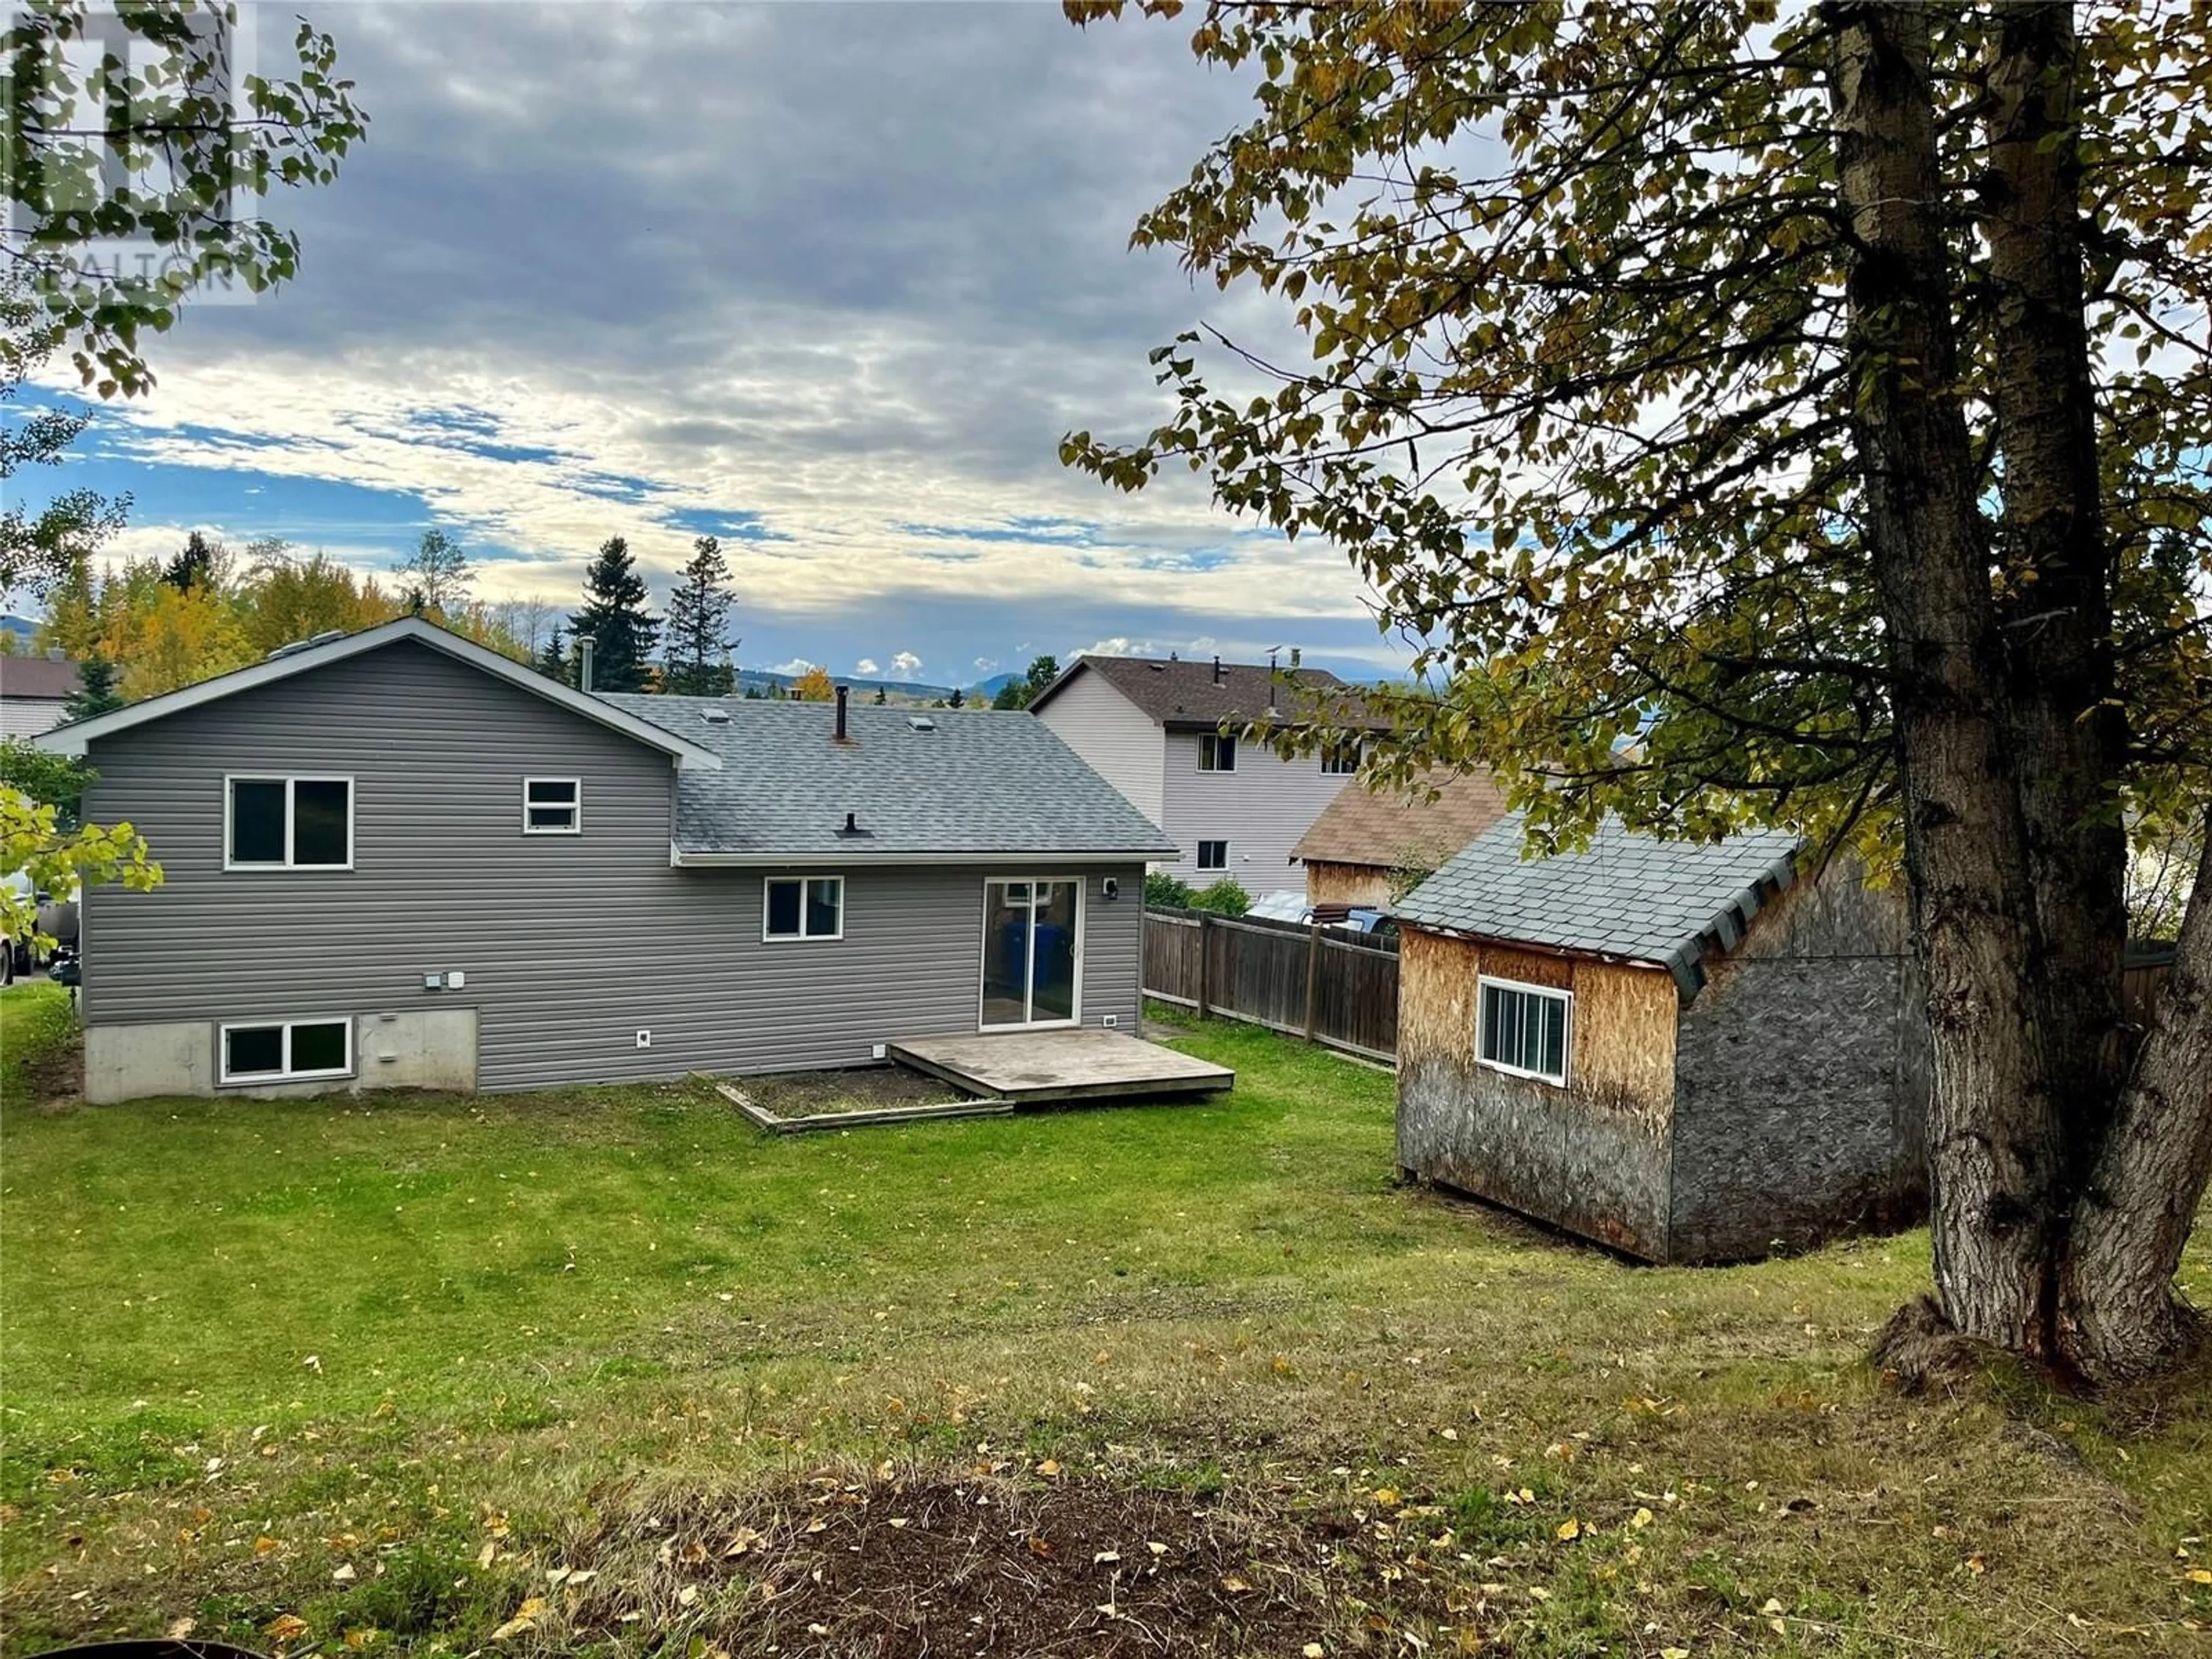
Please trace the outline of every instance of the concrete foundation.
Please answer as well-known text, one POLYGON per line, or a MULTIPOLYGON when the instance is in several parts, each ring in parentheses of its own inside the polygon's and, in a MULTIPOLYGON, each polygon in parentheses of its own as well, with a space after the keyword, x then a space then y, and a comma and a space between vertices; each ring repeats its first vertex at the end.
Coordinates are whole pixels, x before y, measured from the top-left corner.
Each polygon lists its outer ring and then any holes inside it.
POLYGON ((390 1088, 414 1088, 459 1092, 474 1091, 477 1077, 477 1014, 473 1007, 446 1006, 361 1015, 355 1022, 355 1072, 351 1077, 292 1083, 219 1086, 216 1082, 216 1023, 205 1020, 88 1026, 85 1034, 85 1098, 92 1104, 105 1104, 155 1096, 236 1096, 282 1098, 390 1088))

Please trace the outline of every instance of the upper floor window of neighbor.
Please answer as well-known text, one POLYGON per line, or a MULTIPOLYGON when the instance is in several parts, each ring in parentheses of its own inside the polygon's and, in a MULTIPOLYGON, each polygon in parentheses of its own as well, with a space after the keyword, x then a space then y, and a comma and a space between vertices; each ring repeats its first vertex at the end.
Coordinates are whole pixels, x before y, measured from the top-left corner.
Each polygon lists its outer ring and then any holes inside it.
POLYGON ((1227 773, 1236 771, 1237 739, 1233 736, 1217 733, 1204 733, 1200 738, 1198 769, 1200 772, 1227 773))
POLYGON ((349 776, 232 776, 226 778, 225 865, 232 870, 281 869, 347 870, 352 868, 353 779, 349 776))
POLYGON ((1333 744, 1323 750, 1322 756, 1322 772, 1328 775, 1355 775, 1358 770, 1363 758, 1363 745, 1358 738, 1352 738, 1333 744))

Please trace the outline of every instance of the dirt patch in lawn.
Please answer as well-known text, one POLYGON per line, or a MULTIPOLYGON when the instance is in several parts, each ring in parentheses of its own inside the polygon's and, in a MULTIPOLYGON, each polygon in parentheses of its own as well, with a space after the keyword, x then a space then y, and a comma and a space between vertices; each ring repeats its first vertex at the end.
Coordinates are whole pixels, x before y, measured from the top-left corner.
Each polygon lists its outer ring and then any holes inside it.
POLYGON ((869 1656, 873 1659, 981 1653, 1039 1656, 1297 1655, 1313 1643, 1395 1650, 1401 1631, 1425 1644, 1451 1620, 1443 1575, 1428 1558, 1451 1540, 1434 1512, 1355 1516, 1279 1509, 1263 1512, 1189 1495, 1048 1476, 1021 1483, 979 1473, 972 1476, 850 1480, 827 1475, 750 1498, 617 1499, 600 1506, 601 1524, 565 1558, 589 1578, 568 1594, 564 1627, 539 1626, 556 1646, 608 1640, 637 1630, 683 1631, 740 1659, 757 1655, 869 1656))
POLYGON ((749 1098, 754 1105, 776 1117, 786 1120, 823 1115, 855 1113, 958 1103, 966 1098, 947 1084, 896 1065, 860 1068, 810 1071, 732 1079, 729 1085, 749 1098))

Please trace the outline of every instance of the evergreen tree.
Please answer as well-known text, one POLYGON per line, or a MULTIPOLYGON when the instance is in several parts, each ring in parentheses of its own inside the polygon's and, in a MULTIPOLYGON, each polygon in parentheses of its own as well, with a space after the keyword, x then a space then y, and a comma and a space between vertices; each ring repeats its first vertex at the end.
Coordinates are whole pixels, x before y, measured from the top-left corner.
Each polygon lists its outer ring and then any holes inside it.
POLYGON ((182 592, 210 586, 216 578, 217 548, 210 544, 200 531, 190 532, 185 546, 167 562, 161 574, 161 580, 182 592))
POLYGON ((993 708, 999 709, 1021 709, 1028 708, 1034 700, 1058 678, 1059 669, 1055 656, 1042 654, 1033 659, 1023 678, 1008 681, 994 697, 993 708))
POLYGON ((733 690, 734 674, 729 655, 736 642, 726 638, 730 612, 735 602, 729 569, 716 537, 702 536, 695 542, 695 556, 684 568, 671 598, 665 630, 664 682, 666 690, 678 695, 726 696, 733 690))
POLYGON ((562 684, 568 684, 571 678, 568 663, 564 653, 562 631, 557 622, 553 627, 548 641, 538 655, 534 665, 542 675, 562 684))
POLYGON ((95 653, 79 664, 79 687, 64 704, 64 719, 70 721, 82 720, 124 706, 125 701, 117 688, 117 666, 105 656, 95 653))
POLYGON ((884 688, 878 686, 874 691, 872 702, 876 706, 884 706, 887 702, 887 695, 884 688))
POLYGON ((570 617, 572 633, 592 637, 594 646, 593 691, 629 692, 647 690, 646 669, 659 631, 659 622, 647 611, 647 585, 637 573, 625 539, 617 535, 605 542, 586 572, 582 607, 570 617))
POLYGON ((466 601, 467 591, 475 578, 470 558, 458 541, 441 529, 425 531, 416 551, 392 568, 404 578, 403 591, 407 609, 416 616, 432 612, 441 619, 466 601))
POLYGON ((960 688, 954 688, 946 700, 946 706, 954 708, 959 708, 964 707, 966 700, 964 692, 960 688))

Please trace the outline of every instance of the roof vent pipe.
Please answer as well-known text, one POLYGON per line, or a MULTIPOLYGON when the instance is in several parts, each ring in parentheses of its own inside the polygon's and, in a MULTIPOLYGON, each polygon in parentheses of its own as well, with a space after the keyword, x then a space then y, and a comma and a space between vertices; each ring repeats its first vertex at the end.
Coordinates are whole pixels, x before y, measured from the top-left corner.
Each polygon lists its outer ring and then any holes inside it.
POLYGON ((1302 651, 1300 647, 1293 646, 1290 647, 1290 666, 1294 672, 1301 667, 1302 651))
POLYGON ((1218 684, 1222 682, 1222 675, 1220 658, 1217 653, 1212 659, 1212 679, 1214 683, 1218 684))
POLYGON ((578 651, 579 673, 578 684, 580 690, 588 693, 593 690, 594 640, 592 635, 580 633, 574 638, 578 651))
POLYGON ((835 740, 841 744, 848 741, 848 687, 840 684, 836 690, 835 740))

